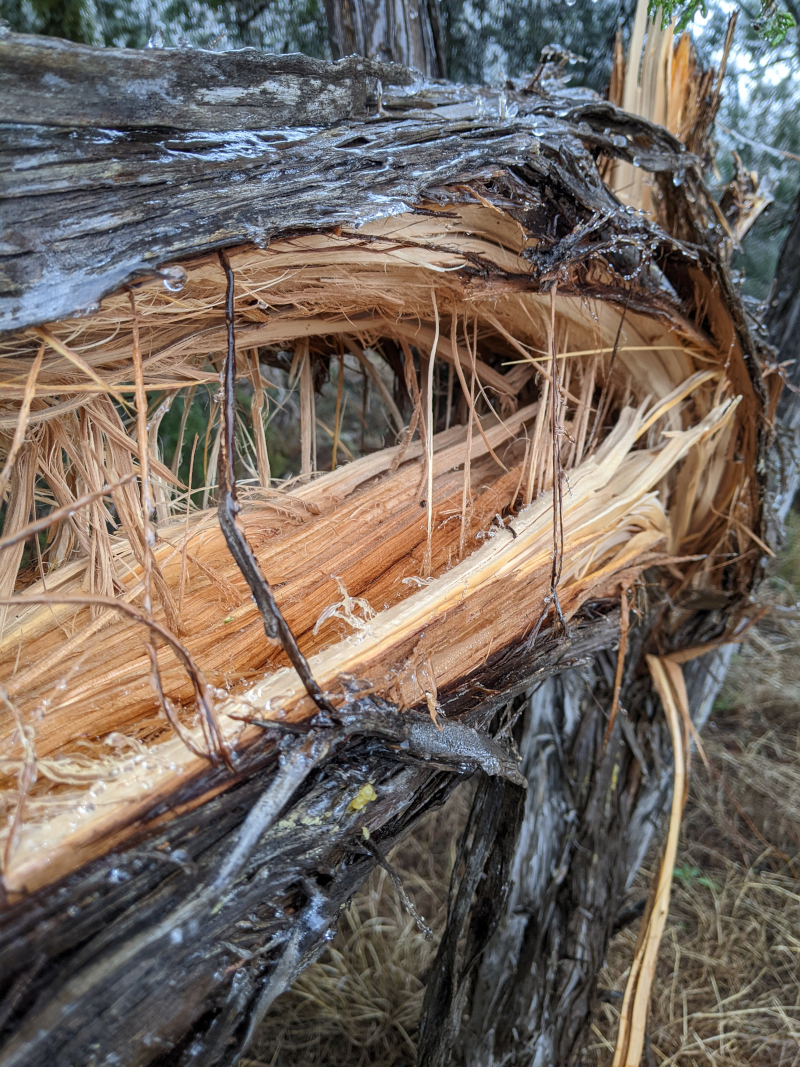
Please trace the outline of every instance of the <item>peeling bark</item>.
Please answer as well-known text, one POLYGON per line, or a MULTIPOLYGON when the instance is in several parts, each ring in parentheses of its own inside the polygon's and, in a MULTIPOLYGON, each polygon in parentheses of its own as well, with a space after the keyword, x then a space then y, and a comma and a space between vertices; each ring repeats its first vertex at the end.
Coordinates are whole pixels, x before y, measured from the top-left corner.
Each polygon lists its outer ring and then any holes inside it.
MULTIPOLYGON (((192 132, 181 128, 181 109, 157 96, 140 101, 105 57, 113 52, 56 42, 99 65, 90 79, 87 65, 79 91, 68 86, 54 98, 36 78, 52 64, 50 41, 9 35, 0 40, 0 201, 3 206, 0 258, 0 332, 92 310, 104 295, 173 261, 235 244, 266 244, 279 233, 358 225, 432 199, 446 202, 454 194, 446 188, 477 180, 497 187, 497 199, 528 228, 546 230, 537 257, 540 273, 553 277, 565 264, 587 262, 599 254, 618 260, 621 273, 629 273, 642 247, 662 244, 665 232, 623 211, 598 176, 594 156, 599 152, 639 163, 669 180, 679 171, 687 178, 674 192, 682 235, 663 251, 694 259, 698 252, 683 241, 701 241, 691 219, 711 218, 706 195, 693 171, 696 162, 669 133, 585 94, 565 92, 558 82, 545 83, 553 92, 504 92, 451 85, 417 86, 414 92, 390 91, 415 77, 407 69, 394 67, 384 79, 380 114, 367 59, 328 64, 302 57, 256 57, 268 67, 270 83, 293 85, 295 105, 265 107, 247 78, 241 91, 257 97, 250 105, 216 111, 199 103, 205 63, 232 63, 231 88, 239 85, 236 64, 250 65, 249 53, 178 53, 175 94, 184 101, 187 121, 198 119, 192 132), (312 120, 307 109, 318 95, 333 101, 328 111, 312 120), (31 104, 17 87, 34 84, 31 104), (363 99, 365 114, 359 119, 348 117, 363 99), (119 112, 108 111, 119 93, 119 112)), ((119 54, 127 78, 150 59, 128 50, 119 54)), ((169 66, 170 56, 154 50, 155 63, 169 66)))

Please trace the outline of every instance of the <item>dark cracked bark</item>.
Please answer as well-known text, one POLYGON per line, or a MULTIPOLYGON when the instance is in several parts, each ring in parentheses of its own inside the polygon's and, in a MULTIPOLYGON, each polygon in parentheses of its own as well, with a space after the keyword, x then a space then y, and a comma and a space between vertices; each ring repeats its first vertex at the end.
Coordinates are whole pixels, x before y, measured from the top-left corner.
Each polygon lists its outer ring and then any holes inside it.
MULTIPOLYGON (((462 862, 480 866, 472 912, 452 904, 447 928, 425 996, 419 1063, 425 1067, 441 1067, 453 1061, 468 1067, 548 1067, 578 1063, 599 991, 598 976, 631 880, 654 836, 660 832, 671 797, 672 749, 660 705, 639 665, 645 634, 636 639, 623 693, 622 709, 604 753, 603 742, 613 682, 614 654, 600 652, 586 665, 545 680, 521 701, 519 731, 522 767, 528 782, 518 836, 510 838, 509 820, 487 826, 488 841, 475 832, 462 862), (505 869, 505 881, 492 876, 492 866, 505 869), (448 947, 465 941, 469 948, 458 954, 448 947), (493 908, 491 929, 484 920, 487 908, 493 908)), ((690 664, 685 671, 692 710, 698 728, 706 721, 732 652, 729 647, 690 664)))
POLYGON ((594 616, 576 624, 568 642, 544 635, 536 649, 507 652, 473 679, 479 685, 447 696, 463 710, 462 726, 450 722, 441 733, 426 714, 397 716, 388 704, 363 698, 348 705, 340 729, 275 742, 272 730, 237 766, 239 785, 213 795, 225 781, 224 769, 172 799, 178 813, 165 825, 4 910, 0 918, 0 1066, 14 1067, 86 1067, 113 1052, 118 1067, 227 1067, 237 1062, 264 1010, 324 949, 344 905, 378 861, 363 845, 362 825, 385 853, 434 805, 441 803, 460 779, 479 768, 493 777, 508 775, 517 799, 521 792, 516 765, 485 734, 503 704, 548 674, 586 661, 613 640, 617 625, 613 607, 609 616, 594 616), (274 816, 234 871, 224 878, 256 809, 273 799, 274 816), (364 780, 373 781, 381 796, 362 813, 350 804, 364 780), (498 677, 506 679, 508 692, 497 692, 498 677))
POLYGON ((784 390, 778 408, 779 419, 775 455, 779 469, 775 470, 775 507, 780 520, 784 519, 794 501, 800 486, 800 405, 798 393, 800 389, 800 195, 790 228, 781 250, 764 320, 769 340, 775 348, 778 362, 784 365, 788 388, 784 390))

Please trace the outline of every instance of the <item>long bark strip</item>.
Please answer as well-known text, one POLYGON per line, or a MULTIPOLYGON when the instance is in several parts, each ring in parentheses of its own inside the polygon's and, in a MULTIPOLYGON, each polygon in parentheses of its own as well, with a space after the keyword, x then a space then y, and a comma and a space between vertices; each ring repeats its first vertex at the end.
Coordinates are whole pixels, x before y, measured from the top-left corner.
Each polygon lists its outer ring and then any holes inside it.
POLYGON ((561 405, 561 395, 556 338, 555 316, 557 283, 554 283, 550 291, 550 337, 551 359, 551 431, 553 490, 553 555, 551 575, 550 598, 559 625, 566 630, 566 623, 558 596, 558 586, 562 573, 564 546, 563 505, 563 482, 564 478, 561 457, 561 436, 563 431, 559 423, 559 413, 561 405))
MULTIPOLYGON (((514 859, 506 871, 507 895, 490 890, 501 906, 483 899, 481 891, 471 913, 450 916, 457 927, 443 939, 426 993, 420 1048, 420 1067, 452 1062, 467 1067, 544 1067, 579 1062, 598 995, 598 975, 627 890, 673 796, 673 741, 659 722, 649 729, 645 744, 658 754, 659 772, 653 765, 637 794, 629 789, 641 768, 642 751, 631 747, 618 725, 602 754, 606 707, 612 692, 614 658, 608 650, 583 658, 583 665, 544 680, 518 701, 522 716, 516 728, 528 788, 515 841, 495 845, 475 833, 461 864, 468 863, 470 852, 503 857, 510 846, 514 859), (450 938, 478 936, 485 908, 492 908, 494 930, 469 970, 465 956, 449 952, 450 938), (468 1020, 460 1029, 448 1018, 468 1020)), ((729 652, 713 654, 687 667, 688 701, 698 728, 709 714, 729 652)), ((631 677, 622 688, 625 705, 637 711, 655 695, 648 684, 631 677)), ((649 636, 641 625, 631 633, 631 654, 638 658, 649 636)), ((482 801, 477 797, 471 818, 477 818, 482 801)))
POLYGON ((671 812, 668 833, 659 870, 643 920, 620 1014, 620 1025, 612 1067, 639 1067, 644 1049, 651 993, 660 942, 667 917, 682 815, 688 791, 687 739, 681 727, 681 718, 689 719, 688 699, 679 666, 675 666, 671 678, 667 663, 658 657, 649 655, 647 661, 651 676, 662 703, 672 742, 674 765, 671 812), (676 681, 674 671, 680 676, 676 681))
POLYGON ((427 409, 425 413, 426 433, 426 530, 427 536, 426 555, 423 567, 423 577, 429 577, 431 568, 432 539, 434 510, 433 497, 433 439, 435 431, 434 420, 434 371, 440 331, 439 314, 435 291, 432 289, 432 295, 435 325, 434 339, 428 359, 428 367, 426 393, 427 409))
POLYGON ((620 591, 620 636, 611 707, 603 743, 603 752, 613 731, 619 707, 629 628, 629 613, 628 592, 623 584, 620 591))

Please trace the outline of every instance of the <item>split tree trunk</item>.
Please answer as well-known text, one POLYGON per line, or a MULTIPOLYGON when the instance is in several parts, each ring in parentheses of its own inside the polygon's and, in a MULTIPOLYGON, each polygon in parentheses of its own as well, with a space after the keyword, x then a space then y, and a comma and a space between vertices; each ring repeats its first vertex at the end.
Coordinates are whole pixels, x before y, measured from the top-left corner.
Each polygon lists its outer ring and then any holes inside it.
MULTIPOLYGON (((516 838, 501 817, 470 839, 462 862, 478 866, 473 909, 464 908, 462 883, 425 993, 419 1063, 425 1067, 442 1067, 453 1062, 474 1067, 543 1067, 579 1063, 600 990, 598 978, 629 887, 654 836, 658 838, 671 797, 672 749, 655 697, 645 679, 628 667, 618 722, 603 754, 603 742, 612 695, 615 656, 603 651, 533 689, 520 705, 519 743, 528 787, 516 838), (466 933, 466 948, 460 954, 455 946, 466 933), (502 878, 495 872, 502 859, 502 878)), ((687 686, 697 728, 701 730, 725 675, 730 647, 692 663, 687 671, 687 686)), ((471 817, 474 821, 486 799, 479 793, 471 817)), ((647 633, 633 637, 640 650, 647 643, 647 633)))
MULTIPOLYGON (((476 796, 460 860, 477 874, 451 904, 448 926, 426 989, 419 1057, 420 1067, 443 1067, 452 1061, 470 1067, 545 1067, 578 1063, 599 994, 598 977, 628 889, 654 839, 658 841, 671 797, 672 746, 642 665, 642 652, 653 636, 644 624, 632 638, 620 701, 620 715, 606 747, 604 741, 614 682, 615 657, 605 650, 590 657, 580 666, 543 682, 518 703, 518 742, 528 786, 523 814, 511 832, 498 816, 473 828, 486 801, 485 790, 476 796), (477 893, 473 907, 465 906, 464 895, 477 893), (465 948, 459 953, 457 943, 466 934, 465 948)), ((781 395, 771 465, 769 522, 777 524, 776 537, 800 485, 800 199, 780 254, 764 324, 778 361, 787 365, 788 388, 781 395)), ((722 685, 735 646, 727 645, 689 664, 684 669, 694 725, 701 731, 722 685)), ((690 645, 713 639, 716 630, 713 609, 705 613, 698 632, 681 634, 681 642, 690 645)), ((485 788, 503 791, 500 783, 485 788)))
MULTIPOLYGON (((440 733, 424 704, 402 714, 375 696, 344 700, 337 720, 300 721, 299 736, 275 740, 276 723, 238 755, 234 774, 220 766, 184 783, 121 831, 119 842, 32 893, 19 884, 0 921, 2 1067, 89 1063, 96 1050, 120 1063, 193 1066, 236 1063, 267 1007, 323 948, 341 906, 385 851, 465 773, 486 772, 462 847, 463 877, 428 988, 420 1049, 422 1064, 446 1063, 454 1046, 464 1063, 567 1063, 576 1056, 592 1005, 598 969, 630 876, 646 847, 668 793, 669 750, 656 699, 641 668, 642 654, 657 639, 676 649, 722 638, 734 609, 727 592, 677 597, 681 629, 668 628, 661 603, 637 598, 619 717, 603 752, 620 623, 616 595, 585 603, 564 632, 552 620, 487 652, 474 671, 429 698, 445 719, 440 733), (504 709, 523 713, 515 728, 529 785, 528 793, 503 738, 489 737, 504 709), (366 781, 378 792, 367 819, 374 850, 364 843, 356 786, 366 781)), ((241 93, 243 130, 263 129, 267 104, 282 123, 302 77, 318 93, 320 130, 275 148, 255 134, 208 137, 228 120, 211 112, 209 128, 194 132, 196 85, 177 110, 187 132, 164 132, 156 99, 133 136, 125 113, 117 135, 91 128, 114 93, 99 94, 84 131, 70 93, 59 99, 53 128, 37 126, 35 102, 47 96, 28 63, 31 84, 5 98, 5 107, 21 109, 3 171, 11 234, 4 255, 3 326, 21 329, 83 308, 140 274, 218 247, 322 228, 362 223, 379 201, 388 218, 415 204, 414 224, 448 208, 442 242, 471 181, 465 209, 506 221, 532 245, 502 270, 477 254, 472 230, 456 267, 471 295, 496 282, 510 295, 575 284, 574 294, 672 323, 689 307, 699 323, 679 323, 716 353, 720 333, 737 348, 737 385, 757 406, 765 401, 755 350, 712 247, 686 260, 678 237, 622 212, 599 178, 593 155, 620 156, 662 174, 681 238, 699 249, 712 223, 695 224, 706 197, 696 171, 676 186, 671 177, 687 161, 670 135, 598 101, 572 100, 559 84, 513 94, 430 85, 388 100, 383 90, 391 77, 408 87, 414 76, 374 65, 325 66, 290 58, 269 68, 219 73, 229 60, 202 58, 225 88, 241 93), (691 303, 698 286, 712 282, 718 297, 716 322, 691 303), (20 185, 18 156, 38 159, 37 184, 20 185), (614 288, 629 273, 644 277, 640 290, 614 288), (116 239, 109 249, 104 233, 113 218, 116 239), (263 98, 265 83, 278 85, 271 104, 263 98), (658 256, 657 271, 640 253, 658 256)), ((273 307, 241 307, 253 338, 281 321, 273 307)), ((708 713, 708 666, 694 668, 695 715, 708 713)), ((107 56, 79 48, 79 60, 119 78, 107 56)), ((70 49, 55 44, 46 50, 52 65, 70 67, 70 49)), ((748 436, 754 483, 765 436, 748 436)), ((491 370, 496 388, 510 388, 504 362, 491 370)), ((400 247, 419 267, 417 246, 409 238, 400 247)), ((308 125, 307 93, 294 125, 308 125)), ((168 72, 167 56, 140 60, 168 72)), ((209 347, 220 341, 211 328, 202 335, 209 347)), ((231 93, 213 96, 223 110, 231 93)))

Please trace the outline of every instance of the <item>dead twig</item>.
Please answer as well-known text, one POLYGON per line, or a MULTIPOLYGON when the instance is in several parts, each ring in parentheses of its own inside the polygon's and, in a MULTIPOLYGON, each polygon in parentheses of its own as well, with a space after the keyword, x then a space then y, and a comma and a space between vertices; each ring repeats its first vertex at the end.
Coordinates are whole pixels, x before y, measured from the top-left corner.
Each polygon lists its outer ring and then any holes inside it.
POLYGON ((228 334, 228 346, 224 369, 223 422, 218 470, 219 494, 218 512, 220 525, 230 552, 250 588, 263 620, 265 632, 268 639, 279 642, 299 676, 309 696, 323 713, 330 715, 335 714, 335 709, 313 678, 309 665, 275 600, 268 582, 261 570, 255 555, 238 520, 240 505, 237 500, 235 470, 235 388, 236 378, 234 316, 234 277, 230 262, 224 251, 219 251, 219 257, 227 282, 225 311, 228 334))
POLYGON ((619 706, 619 702, 624 666, 629 626, 629 607, 627 589, 623 584, 620 591, 620 639, 618 652, 611 709, 602 747, 602 753, 604 756, 614 725, 619 706))
MULTIPOLYGON (((41 366, 46 346, 43 341, 31 367, 26 383, 13 438, 0 477, 0 503, 4 500, 6 489, 11 476, 15 459, 24 441, 29 417, 31 404, 36 392, 36 383, 41 366)), ((4 547, 0 541, 0 548, 4 547)))
POLYGON ((558 283, 554 283, 550 291, 550 335, 552 363, 551 416, 552 448, 553 452, 553 555, 549 596, 562 632, 566 632, 567 624, 560 605, 557 589, 561 577, 564 551, 563 504, 563 472, 561 458, 560 428, 558 418, 561 399, 557 350, 555 334, 555 303, 558 283))
POLYGON ((619 348, 619 343, 623 326, 633 291, 632 284, 628 289, 624 306, 621 314, 608 368, 600 398, 595 412, 595 416, 589 438, 585 448, 586 453, 591 452, 598 432, 606 415, 606 407, 610 398, 610 386, 612 373, 614 368, 619 348))
MULTIPOLYGON (((116 610, 143 625, 168 644, 184 667, 192 683, 198 704, 203 714, 204 723, 209 742, 209 752, 199 749, 177 719, 168 702, 164 702, 165 711, 180 738, 194 754, 214 762, 220 758, 230 766, 230 757, 227 746, 217 722, 210 688, 188 650, 169 630, 143 611, 124 601, 97 594, 61 594, 56 591, 45 594, 29 594, 17 596, 0 597, 0 605, 18 607, 33 604, 51 605, 56 603, 84 607, 96 606, 116 610)), ((159 699, 163 701, 163 693, 158 692, 159 699)))
POLYGON ((18 531, 0 540, 0 552, 49 528, 64 519, 72 518, 77 511, 114 492, 118 489, 136 480, 137 476, 135 473, 126 476, 111 484, 105 486, 101 489, 84 495, 70 504, 54 509, 46 515, 29 524, 18 531))

